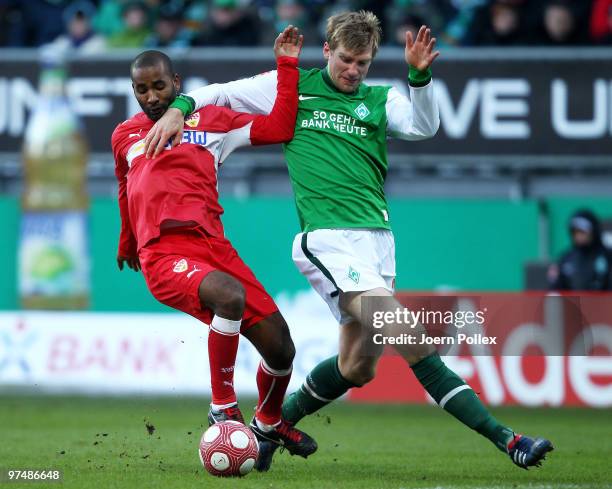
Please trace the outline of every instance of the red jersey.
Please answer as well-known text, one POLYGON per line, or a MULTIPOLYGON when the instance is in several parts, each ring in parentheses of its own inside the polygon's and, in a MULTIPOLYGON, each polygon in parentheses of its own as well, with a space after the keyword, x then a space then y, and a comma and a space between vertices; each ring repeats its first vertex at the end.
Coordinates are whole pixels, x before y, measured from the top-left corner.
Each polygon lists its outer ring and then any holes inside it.
POLYGON ((165 221, 194 221, 213 236, 223 236, 224 232, 220 217, 224 210, 218 202, 217 179, 217 170, 232 151, 241 146, 279 143, 289 141, 293 136, 298 105, 297 89, 298 79, 297 58, 281 57, 278 61, 278 95, 270 115, 253 115, 236 112, 223 107, 207 106, 195 112, 185 120, 182 143, 173 149, 169 143, 157 158, 147 159, 144 154, 144 138, 155 123, 142 112, 117 126, 112 136, 112 147, 116 164, 115 172, 119 183, 119 203, 122 222, 118 254, 122 256, 135 256, 142 247, 160 235, 160 228, 165 221))

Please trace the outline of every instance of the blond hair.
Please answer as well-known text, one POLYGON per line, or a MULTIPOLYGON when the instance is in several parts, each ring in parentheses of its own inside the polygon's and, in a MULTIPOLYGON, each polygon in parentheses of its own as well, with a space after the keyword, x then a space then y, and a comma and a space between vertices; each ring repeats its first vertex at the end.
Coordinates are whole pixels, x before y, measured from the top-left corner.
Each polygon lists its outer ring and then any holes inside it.
POLYGON ((372 47, 372 56, 375 56, 379 45, 381 34, 380 22, 376 15, 371 12, 361 10, 357 12, 345 12, 330 17, 327 22, 326 39, 331 50, 335 50, 340 44, 346 49, 356 53, 361 53, 372 47))

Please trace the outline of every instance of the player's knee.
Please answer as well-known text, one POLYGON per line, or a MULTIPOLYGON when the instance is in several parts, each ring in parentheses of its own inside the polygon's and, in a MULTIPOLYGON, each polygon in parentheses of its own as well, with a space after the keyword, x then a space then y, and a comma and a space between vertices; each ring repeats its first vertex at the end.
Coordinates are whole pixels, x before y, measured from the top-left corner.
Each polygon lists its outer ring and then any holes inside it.
POLYGON ((376 372, 376 363, 368 360, 370 359, 360 359, 359 361, 349 364, 343 373, 341 372, 344 377, 357 386, 362 386, 374 379, 376 372))
POLYGON ((292 365, 296 352, 295 347, 293 341, 289 337, 289 341, 285 341, 281 348, 275 356, 275 360, 276 368, 281 369, 288 369, 292 365))
POLYGON ((200 293, 201 298, 207 299, 204 302, 212 309, 215 314, 228 318, 240 318, 244 312, 246 294, 243 285, 231 276, 221 275, 214 278, 214 281, 210 281, 207 288, 203 291, 201 286, 200 293))
POLYGON ((243 286, 238 283, 231 289, 225 290, 217 302, 217 309, 230 312, 233 314, 237 314, 242 315, 245 305, 245 292, 243 286))
POLYGON ((280 370, 285 370, 291 367, 296 353, 295 347, 289 332, 288 327, 286 327, 286 331, 279 329, 277 333, 270 343, 265 356, 266 363, 272 368, 280 370))

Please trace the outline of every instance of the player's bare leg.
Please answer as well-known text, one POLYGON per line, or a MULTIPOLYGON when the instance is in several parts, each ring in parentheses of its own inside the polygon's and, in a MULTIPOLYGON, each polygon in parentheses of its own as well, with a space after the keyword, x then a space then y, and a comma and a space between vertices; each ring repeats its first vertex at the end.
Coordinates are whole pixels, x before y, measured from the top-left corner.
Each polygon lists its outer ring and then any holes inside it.
POLYGON ((339 370, 343 377, 356 386, 363 386, 372 380, 375 376, 377 363, 383 351, 383 345, 373 345, 373 347, 368 349, 368 355, 364 355, 365 349, 369 347, 369 335, 364 334, 363 328, 358 321, 353 321, 340 326, 338 365, 339 370))
POLYGON ((199 296, 202 306, 210 309, 215 313, 211 322, 208 339, 208 349, 211 379, 212 400, 208 418, 210 424, 231 419, 244 423, 243 417, 237 406, 237 401, 233 383, 234 369, 238 347, 241 322, 245 304, 245 291, 241 283, 233 277, 220 271, 212 271, 203 278, 199 287, 199 296))
MULTIPOLYGON (((384 297, 386 299, 380 302, 381 312, 393 312, 403 307, 393 296, 391 292, 383 288, 377 288, 370 291, 341 293, 340 298, 340 307, 357 320, 362 335, 361 339, 354 338, 362 345, 361 350, 353 349, 355 357, 363 356, 366 352, 379 350, 382 354, 382 345, 378 346, 372 342, 372 333, 379 332, 388 337, 398 333, 398 325, 392 324, 379 330, 373 327, 371 318, 362 317, 362 298, 384 297)), ((394 345, 395 349, 407 362, 411 366, 435 352, 434 346, 417 344, 415 345, 394 345)), ((427 332, 422 325, 418 324, 409 332, 419 337, 427 332)), ((357 358, 352 362, 359 362, 357 358)))

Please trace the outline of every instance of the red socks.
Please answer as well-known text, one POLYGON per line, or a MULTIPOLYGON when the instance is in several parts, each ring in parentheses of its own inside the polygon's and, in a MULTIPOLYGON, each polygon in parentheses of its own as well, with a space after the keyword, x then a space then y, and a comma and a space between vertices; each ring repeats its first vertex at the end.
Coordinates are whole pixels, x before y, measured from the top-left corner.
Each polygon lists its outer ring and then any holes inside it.
MULTIPOLYGON (((238 347, 241 322, 226 319, 215 315, 210 326, 208 341, 208 350, 211 376, 212 398, 212 405, 218 407, 230 405, 237 402, 233 384, 234 376, 234 369, 238 347)), ((262 360, 259 365, 256 376, 259 398, 256 414, 256 419, 259 424, 267 425, 271 428, 280 422, 282 403, 291 377, 292 367, 285 370, 276 370, 270 367, 262 360)))
POLYGON ((259 365, 256 377, 259 396, 258 404, 255 417, 259 424, 262 423, 271 427, 280 423, 282 403, 291 377, 292 367, 285 370, 275 370, 270 367, 262 360, 259 365))
POLYGON ((234 368, 238 349, 241 320, 235 321, 223 318, 218 316, 214 316, 209 330, 208 343, 208 350, 211 379, 212 397, 212 404, 217 405, 224 405, 231 404, 236 402, 236 396, 233 383, 234 375, 234 368))

